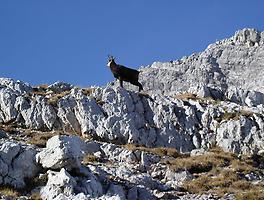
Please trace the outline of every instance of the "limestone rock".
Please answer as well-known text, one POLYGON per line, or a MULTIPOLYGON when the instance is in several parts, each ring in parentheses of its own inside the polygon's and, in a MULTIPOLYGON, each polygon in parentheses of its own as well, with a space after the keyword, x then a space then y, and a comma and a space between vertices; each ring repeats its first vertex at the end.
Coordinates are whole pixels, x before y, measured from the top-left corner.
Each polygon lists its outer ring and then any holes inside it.
POLYGON ((73 89, 71 94, 66 96, 59 100, 58 105, 58 112, 57 114, 60 119, 62 122, 63 126, 66 131, 68 130, 73 131, 79 133, 94 133, 95 130, 98 124, 102 119, 104 117, 103 113, 101 109, 93 98, 90 98, 82 94, 81 90, 75 89, 73 89))
POLYGON ((221 123, 220 127, 217 130, 216 140, 217 144, 218 145, 226 151, 230 151, 236 153, 249 153, 251 154, 256 153, 260 150, 264 148, 264 144, 263 129, 259 129, 259 126, 256 126, 255 122, 252 120, 242 116, 237 120, 231 120, 221 123))
POLYGON ((48 181, 46 186, 41 189, 40 194, 43 200, 52 200, 54 199, 61 194, 64 194, 68 196, 72 194, 73 194, 73 190, 74 188, 77 184, 74 178, 63 168, 58 172, 48 171, 48 181))
POLYGON ((18 113, 16 109, 15 110, 16 99, 18 95, 18 94, 13 91, 9 88, 4 87, 6 88, 0 88, 0 108, 1 106, 0 115, 0 121, 6 123, 11 121, 15 121, 17 117, 18 113))
MULTIPOLYGON (((149 66, 140 68, 140 80, 144 88, 144 92, 135 92, 136 88, 128 84, 124 84, 125 88, 121 88, 114 82, 109 84, 105 87, 97 87, 88 92, 63 82, 57 82, 45 88, 39 87, 34 89, 26 83, 5 78, 0 78, 0 184, 7 184, 19 188, 25 187, 25 179, 33 178, 39 169, 35 161, 46 170, 54 170, 49 172, 47 185, 41 189, 41 195, 43 199, 153 199, 160 198, 199 199, 219 199, 217 195, 209 194, 203 195, 187 194, 177 197, 178 189, 184 181, 194 179, 188 171, 175 172, 170 170, 166 164, 172 158, 168 155, 160 156, 139 150, 125 148, 124 144, 130 144, 149 148, 156 147, 174 148, 179 152, 193 156, 205 154, 209 148, 216 146, 220 147, 225 151, 241 154, 251 154, 260 156, 264 148, 264 78, 264 33, 253 29, 244 29, 235 33, 233 37, 219 41, 208 46, 203 52, 192 54, 181 59, 164 63, 156 62, 149 66), (48 131, 54 130, 70 133, 75 132, 92 140, 87 142, 76 136, 55 136, 47 141, 46 148, 36 150, 31 146, 10 140, 10 138, 27 140, 30 135, 22 133, 25 129, 29 130, 48 131), (80 163, 87 152, 92 155, 85 165, 80 163)), ((263 181, 263 176, 252 173, 244 174, 244 179, 252 182, 263 181)), ((259 168, 263 168, 263 161, 258 161, 259 168)), ((222 199, 233 199, 230 195, 222 199)))
POLYGON ((80 163, 83 157, 87 151, 87 147, 85 142, 78 137, 76 136, 55 136, 53 137, 47 141, 46 148, 45 148, 40 152, 36 155, 36 158, 37 162, 41 164, 44 168, 53 169, 59 169, 64 167, 67 169, 79 168, 80 167, 80 163))
POLYGON ((109 144, 105 143, 106 144, 101 145, 101 149, 106 157, 110 160, 114 161, 130 163, 137 162, 139 159, 139 154, 129 150, 118 147, 117 146, 113 144, 109 144))
POLYGON ((35 160, 36 150, 31 146, 29 146, 9 140, 5 139, 1 139, 0 142, 0 184, 7 184, 12 186, 16 188, 22 188, 26 186, 25 183, 25 178, 29 179, 35 177, 39 170, 39 166, 36 164, 35 160))
POLYGON ((51 90, 56 93, 62 93, 62 92, 71 90, 73 88, 73 84, 72 86, 71 84, 58 81, 59 82, 56 82, 48 86, 48 89, 51 90))
POLYGON ((55 123, 57 119, 56 113, 53 107, 47 103, 47 102, 43 97, 37 96, 35 99, 35 101, 31 101, 29 102, 24 99, 19 99, 22 101, 19 103, 21 108, 20 113, 24 120, 25 126, 30 128, 33 129, 42 130, 49 129, 47 130, 52 130, 53 126, 55 123))
POLYGON ((41 189, 40 193, 42 198, 46 200, 59 199, 76 199, 80 198, 83 199, 87 199, 96 198, 102 196, 102 192, 103 194, 101 183, 98 181, 96 176, 90 172, 89 173, 89 174, 83 177, 78 177, 80 176, 75 177, 71 176, 63 167, 60 171, 61 172, 48 171, 48 181, 46 185, 41 189))
POLYGON ((163 180, 166 184, 167 185, 171 187, 176 189, 181 186, 182 186, 183 182, 186 181, 192 180, 194 177, 187 171, 178 172, 174 172, 170 170, 167 170, 165 174, 165 176, 163 180))
POLYGON ((127 199, 130 200, 136 199, 147 200, 152 200, 157 199, 148 191, 150 190, 148 190, 142 186, 135 186, 131 188, 128 192, 127 199))
POLYGON ((32 87, 28 84, 18 80, 19 81, 16 81, 10 78, 0 78, 0 88, 3 89, 1 88, 6 88, 11 90, 19 94, 23 94, 28 93, 32 91, 32 87))
POLYGON ((256 91, 251 91, 240 89, 235 87, 232 87, 228 88, 226 95, 228 99, 229 99, 233 102, 235 102, 241 105, 246 105, 251 107, 253 106, 257 106, 261 104, 264 105, 264 93, 263 93, 256 91))
MULTIPOLYGON (((144 89, 150 93, 167 94, 173 94, 181 92, 186 92, 190 88, 195 88, 198 86, 206 86, 199 89, 195 89, 198 94, 202 96, 212 95, 223 96, 223 95, 229 87, 236 87, 240 89, 254 91, 263 93, 263 62, 259 62, 259 60, 263 60, 263 54, 264 50, 263 41, 263 31, 262 33, 253 29, 244 29, 239 31, 232 37, 228 39, 224 39, 208 46, 203 52, 194 54, 175 61, 162 63, 160 62, 155 62, 150 66, 141 68, 140 81, 142 82, 144 89), (211 94, 208 89, 216 92, 215 94, 211 94)), ((126 87, 131 88, 128 84, 126 87)))

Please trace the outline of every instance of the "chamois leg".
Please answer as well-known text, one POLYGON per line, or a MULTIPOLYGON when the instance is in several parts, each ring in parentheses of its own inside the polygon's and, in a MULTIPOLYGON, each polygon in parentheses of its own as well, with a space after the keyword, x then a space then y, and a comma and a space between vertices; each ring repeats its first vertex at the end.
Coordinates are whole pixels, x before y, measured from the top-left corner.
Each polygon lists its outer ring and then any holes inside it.
POLYGON ((124 88, 123 87, 123 80, 120 78, 119 77, 120 87, 124 88))
POLYGON ((143 91, 143 86, 142 85, 139 81, 135 80, 136 81, 129 82, 132 84, 139 87, 139 93, 142 89, 143 91))
POLYGON ((139 87, 139 93, 142 89, 143 91, 143 87, 141 83, 137 82, 137 86, 139 87))

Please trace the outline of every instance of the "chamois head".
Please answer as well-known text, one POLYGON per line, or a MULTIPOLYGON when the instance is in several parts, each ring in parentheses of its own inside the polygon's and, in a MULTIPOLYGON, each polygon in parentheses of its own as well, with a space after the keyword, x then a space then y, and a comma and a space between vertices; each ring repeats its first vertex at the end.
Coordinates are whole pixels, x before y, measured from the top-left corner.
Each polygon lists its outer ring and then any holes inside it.
POLYGON ((112 55, 108 55, 108 57, 107 66, 110 67, 112 63, 113 65, 115 63, 115 59, 112 55))

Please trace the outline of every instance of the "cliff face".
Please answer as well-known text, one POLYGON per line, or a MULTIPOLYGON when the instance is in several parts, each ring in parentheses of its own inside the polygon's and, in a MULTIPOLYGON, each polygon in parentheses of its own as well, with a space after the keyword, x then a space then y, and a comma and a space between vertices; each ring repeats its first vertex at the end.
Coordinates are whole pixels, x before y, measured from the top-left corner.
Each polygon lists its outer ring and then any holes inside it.
POLYGON ((262 92, 264 91, 263 84, 263 73, 264 45, 264 32, 259 32, 252 29, 242 29, 244 30, 237 31, 233 37, 219 41, 208 46, 203 52, 194 54, 190 56, 178 60, 165 63, 155 62, 151 66, 142 69, 142 81, 146 89, 152 91, 163 93, 167 93, 184 92, 188 91, 191 87, 204 86, 217 90, 223 94, 234 87, 239 90, 262 92))
MULTIPOLYGON (((263 182, 263 173, 264 125, 264 32, 259 32, 252 29, 245 29, 235 33, 233 37, 209 45, 205 51, 178 60, 165 63, 155 62, 150 67, 141 68, 141 81, 145 90, 144 93, 135 92, 133 86, 125 85, 125 89, 121 88, 115 83, 102 88, 78 88, 66 83, 57 82, 49 86, 42 85, 35 88, 25 83, 6 78, 0 78, 0 120, 1 126, 0 139, 0 184, 9 185, 18 188, 23 188, 28 184, 27 180, 34 180, 42 170, 47 180, 32 191, 40 192, 42 199, 89 199, 93 198, 112 199, 199 198, 199 196, 185 194, 189 189, 187 184, 197 180, 196 173, 207 172, 225 167, 234 168, 233 161, 246 164, 253 169, 241 171, 241 176, 234 182, 244 180, 251 184, 255 181, 263 182), (186 159, 201 159, 202 155, 206 161, 204 168, 194 164, 188 167, 186 159), (251 165, 236 155, 250 154, 256 163, 251 165), (222 151, 228 152, 229 157, 219 156, 222 151), (213 155, 218 158, 212 161, 209 155, 213 155), (216 148, 218 153, 210 151, 216 148), (178 166, 174 163, 184 163, 178 166)), ((228 191, 225 198, 233 199, 236 192, 228 191)), ((215 195, 206 195, 201 198, 219 198, 215 195)), ((219 193, 212 188, 211 193, 219 193)), ((236 168, 235 174, 240 171, 236 168)))

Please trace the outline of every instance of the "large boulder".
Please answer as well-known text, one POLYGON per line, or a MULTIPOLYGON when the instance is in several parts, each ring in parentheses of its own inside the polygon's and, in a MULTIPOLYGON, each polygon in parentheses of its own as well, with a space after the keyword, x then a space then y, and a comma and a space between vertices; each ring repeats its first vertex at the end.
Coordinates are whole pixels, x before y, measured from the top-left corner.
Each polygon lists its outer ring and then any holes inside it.
POLYGON ((48 171, 48 181, 45 187, 42 188, 40 192, 42 199, 47 200, 52 200, 54 199, 61 194, 64 194, 68 196, 74 194, 74 188, 77 184, 76 180, 63 168, 58 172, 48 171))
POLYGON ((7 184, 12 186, 16 188, 22 188, 26 186, 25 180, 35 177, 38 172, 39 172, 40 168, 35 161, 36 150, 31 146, 16 142, 11 140, 5 139, 1 139, 0 142, 0 184, 7 184))
POLYGON ((62 199, 88 199, 95 198, 99 197, 103 195, 103 191, 102 186, 98 179, 93 173, 88 170, 84 176, 80 176, 74 177, 68 172, 63 168, 58 172, 48 170, 48 181, 46 185, 41 189, 40 193, 41 197, 45 200, 62 199))
POLYGON ((80 167, 83 156, 87 153, 88 149, 88 147, 86 144, 83 140, 76 136, 61 136, 57 135, 48 140, 44 149, 36 155, 36 158, 37 162, 41 164, 43 168, 54 169, 59 169, 64 168, 69 170, 73 169, 77 169, 80 167))

